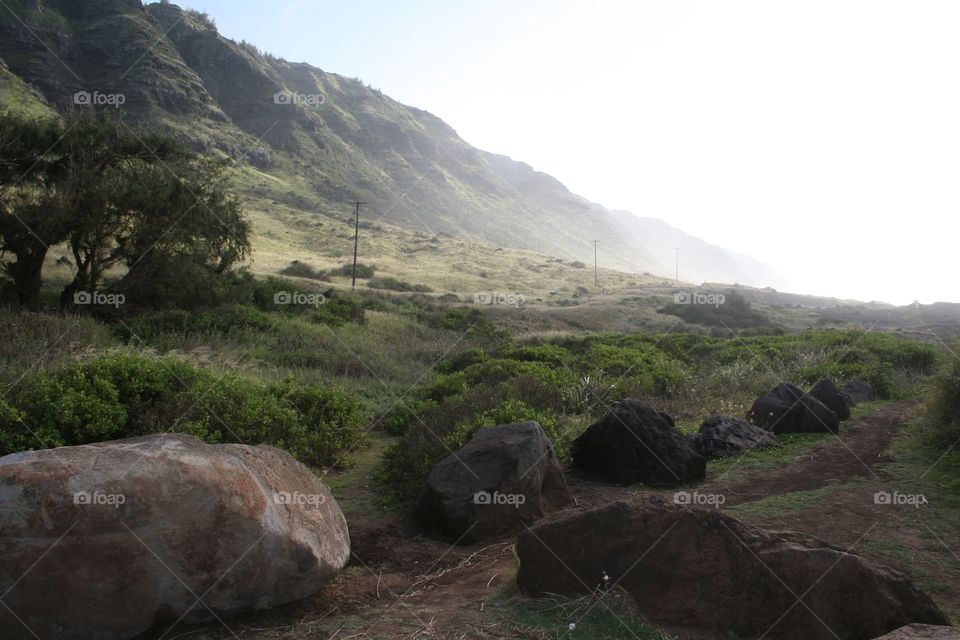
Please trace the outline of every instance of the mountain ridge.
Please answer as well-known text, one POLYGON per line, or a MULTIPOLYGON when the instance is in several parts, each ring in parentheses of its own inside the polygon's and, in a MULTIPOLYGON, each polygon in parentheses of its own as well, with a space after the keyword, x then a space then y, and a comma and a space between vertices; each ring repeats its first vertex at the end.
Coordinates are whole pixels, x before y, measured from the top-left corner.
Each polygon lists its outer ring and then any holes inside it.
MULTIPOLYGON (((687 280, 736 282, 757 286, 786 287, 786 280, 770 266, 703 241, 660 221, 659 225, 630 213, 609 210, 569 191, 559 180, 507 156, 477 149, 463 140, 449 124, 428 111, 404 105, 363 83, 307 64, 290 62, 221 36, 208 16, 167 3, 142 4, 139 0, 12 0, 10 7, 18 18, 0 23, 0 56, 11 75, 44 97, 47 104, 61 113, 77 107, 72 102, 77 92, 123 95, 123 111, 132 122, 163 126, 202 150, 224 154, 295 185, 295 201, 305 214, 341 208, 346 201, 364 200, 377 220, 411 229, 584 261, 593 261, 593 240, 600 240, 600 266, 623 271, 673 276, 672 247, 681 245, 681 270, 687 280)), ((0 92, 0 109, 22 98, 9 91, 0 92)))

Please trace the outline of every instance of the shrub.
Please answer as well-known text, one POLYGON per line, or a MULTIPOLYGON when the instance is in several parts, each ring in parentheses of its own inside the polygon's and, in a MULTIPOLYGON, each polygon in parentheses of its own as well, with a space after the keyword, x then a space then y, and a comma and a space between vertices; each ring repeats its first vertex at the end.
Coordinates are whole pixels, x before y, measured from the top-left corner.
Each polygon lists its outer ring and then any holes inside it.
POLYGON ((358 298, 338 296, 331 298, 327 298, 325 302, 311 311, 309 317, 311 321, 332 326, 341 326, 349 322, 355 322, 362 325, 365 320, 365 307, 358 298))
POLYGON ((420 284, 414 284, 391 277, 387 276, 383 277, 374 277, 369 279, 367 283, 367 287, 378 289, 402 292, 409 292, 428 293, 433 291, 430 287, 420 284))
POLYGON ((392 435, 403 435, 422 415, 436 409, 438 405, 434 400, 406 400, 395 405, 380 421, 384 429, 392 435))
POLYGON ((366 444, 367 438, 363 428, 368 420, 360 402, 343 392, 317 386, 309 387, 301 385, 290 379, 276 389, 278 396, 296 410, 306 431, 303 437, 305 450, 301 458, 318 465, 340 466, 346 456, 366 444))
POLYGON ((69 367, 55 374, 40 373, 29 380, 12 404, 0 404, 0 424, 11 427, 7 436, 0 437, 0 455, 31 447, 73 445, 161 432, 177 431, 194 434, 208 442, 236 442, 248 444, 268 444, 283 448, 305 463, 321 466, 346 464, 348 454, 367 441, 362 428, 367 419, 358 401, 341 391, 300 385, 292 381, 273 386, 238 374, 219 376, 174 358, 153 358, 126 352, 116 352, 69 367))
POLYGON ((282 275, 290 277, 296 277, 324 281, 329 281, 329 275, 324 272, 318 272, 315 268, 308 264, 300 261, 294 261, 278 272, 282 275))
MULTIPOLYGON (((377 266, 358 262, 356 266, 356 277, 362 279, 369 279, 373 277, 377 269, 377 266)), ((332 268, 328 273, 334 276, 352 277, 353 273, 353 263, 346 263, 338 267, 332 268)))
POLYGON ((238 329, 253 329, 263 331, 269 330, 276 325, 278 320, 253 307, 245 305, 235 305, 199 312, 190 312, 176 309, 152 312, 133 318, 122 324, 114 326, 121 339, 150 341, 164 334, 187 334, 194 333, 226 335, 238 329))
POLYGON ((724 294, 724 304, 670 304, 660 309, 659 313, 674 315, 688 323, 727 329, 753 328, 764 327, 771 324, 771 320, 764 314, 752 308, 750 302, 736 292, 730 291, 724 294))
POLYGON ((70 369, 54 377, 47 374, 39 374, 25 389, 18 401, 18 408, 23 412, 27 428, 38 433, 57 434, 55 440, 64 444, 79 444, 122 437, 128 415, 125 408, 119 401, 119 392, 108 380, 96 375, 91 376, 78 369, 70 369))
POLYGON ((927 420, 934 445, 941 447, 952 447, 960 438, 960 361, 954 361, 951 365, 938 374, 933 381, 928 401, 927 420))

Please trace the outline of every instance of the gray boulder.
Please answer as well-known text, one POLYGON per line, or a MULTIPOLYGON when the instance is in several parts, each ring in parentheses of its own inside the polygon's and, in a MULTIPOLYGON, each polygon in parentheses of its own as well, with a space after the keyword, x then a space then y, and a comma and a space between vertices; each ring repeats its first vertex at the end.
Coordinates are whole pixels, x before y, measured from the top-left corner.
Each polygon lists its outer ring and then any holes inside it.
POLYGON ((552 444, 538 422, 529 422, 481 428, 467 445, 443 459, 432 470, 415 506, 414 517, 426 528, 438 531, 462 544, 469 544, 511 531, 523 524, 529 524, 570 501, 570 496, 552 444))
POLYGON ((706 418, 701 425, 698 432, 688 437, 688 442, 693 449, 706 458, 718 458, 739 453, 746 450, 759 449, 779 446, 779 442, 770 432, 734 417, 722 415, 717 415, 706 418))
POLYGON ((869 402, 878 398, 871 384, 857 380, 850 380, 843 386, 842 391, 856 403, 869 402))

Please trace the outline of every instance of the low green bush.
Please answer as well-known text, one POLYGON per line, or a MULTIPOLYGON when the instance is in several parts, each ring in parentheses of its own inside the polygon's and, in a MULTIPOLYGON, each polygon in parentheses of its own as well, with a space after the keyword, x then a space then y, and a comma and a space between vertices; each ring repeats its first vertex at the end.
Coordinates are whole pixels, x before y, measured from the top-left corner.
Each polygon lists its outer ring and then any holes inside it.
POLYGON ((0 405, 0 421, 6 428, 0 440, 0 455, 29 448, 82 444, 160 432, 182 432, 194 434, 208 442, 236 442, 248 444, 268 444, 285 449, 304 463, 320 466, 342 466, 349 462, 349 454, 367 442, 363 428, 368 419, 358 401, 340 390, 298 384, 290 380, 273 386, 239 374, 219 376, 173 357, 155 358, 127 352, 114 352, 73 366, 53 374, 40 373, 27 380, 11 402, 0 405))
POLYGON ((953 447, 960 439, 960 361, 955 361, 934 378, 929 394, 927 405, 927 421, 932 442, 939 447, 953 447))
POLYGON ((420 284, 414 284, 388 276, 382 277, 373 277, 368 280, 367 286, 371 288, 393 291, 406 292, 428 293, 433 291, 430 287, 420 284))
MULTIPOLYGON (((369 279, 373 277, 377 269, 377 266, 358 262, 356 266, 356 277, 362 279, 369 279)), ((329 275, 348 277, 352 277, 353 273, 353 263, 346 263, 338 267, 334 268, 329 271, 329 275)))

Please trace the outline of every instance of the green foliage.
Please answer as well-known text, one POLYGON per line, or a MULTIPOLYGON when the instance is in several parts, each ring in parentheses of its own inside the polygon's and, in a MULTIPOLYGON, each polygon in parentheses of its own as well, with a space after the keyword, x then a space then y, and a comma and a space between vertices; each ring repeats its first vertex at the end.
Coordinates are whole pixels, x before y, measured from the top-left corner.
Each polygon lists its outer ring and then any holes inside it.
MULTIPOLYGON (((447 446, 454 451, 466 445, 479 429, 483 427, 524 422, 532 420, 538 422, 542 426, 552 442, 559 440, 556 430, 557 418, 549 412, 539 411, 520 400, 511 398, 500 402, 495 406, 458 423, 446 436, 444 440, 447 446)), ((562 460, 566 457, 566 451, 560 450, 559 454, 562 460)))
MULTIPOLYGON (((932 348, 894 335, 836 331, 811 331, 801 334, 719 338, 696 334, 648 335, 596 335, 468 349, 441 362, 434 380, 420 388, 408 410, 392 412, 381 421, 394 433, 403 433, 401 441, 388 452, 378 475, 402 501, 416 496, 433 465, 467 440, 479 427, 531 419, 539 420, 553 440, 559 456, 565 456, 571 437, 615 403, 627 395, 644 399, 668 411, 674 404, 705 406, 703 412, 725 410, 732 401, 747 405, 780 380, 807 386, 826 374, 841 382, 854 377, 871 383, 880 394, 898 394, 897 379, 926 372, 938 359, 932 348)), ((692 415, 691 420, 701 420, 705 415, 692 415)))
MULTIPOLYGON (((358 262, 356 266, 356 277, 362 279, 368 279, 373 277, 377 268, 376 266, 358 262)), ((353 273, 353 263, 346 263, 338 267, 331 269, 328 273, 335 276, 352 277, 353 273)), ((387 289, 390 287, 379 287, 378 288, 387 289)), ((397 290, 411 290, 409 289, 394 289, 397 290)), ((393 280, 391 277, 386 280, 393 280)))
POLYGON ((362 406, 357 400, 342 392, 318 386, 306 387, 289 379, 274 390, 280 399, 294 408, 306 430, 303 438, 301 459, 320 465, 340 466, 348 455, 366 445, 367 437, 364 428, 368 420, 362 406))
POLYGON ((730 329, 735 329, 763 327, 771 324, 770 319, 762 313, 752 308, 749 301, 739 294, 733 291, 729 291, 723 295, 723 303, 713 304, 690 303, 682 304, 670 304, 659 310, 659 312, 676 316, 688 323, 730 329))
POLYGON ((328 298, 326 302, 309 313, 309 319, 313 322, 334 326, 341 326, 348 322, 363 323, 365 318, 365 309, 361 301, 354 297, 337 296, 333 298, 328 298))
MULTIPOLYGON (((571 597, 555 595, 539 598, 529 598, 514 594, 505 594, 497 597, 490 608, 502 615, 514 633, 513 637, 532 637, 544 640, 576 640, 580 638, 588 638, 592 640, 618 640, 626 637, 635 640, 661 640, 666 637, 655 627, 646 623, 630 603, 631 599, 620 587, 611 592, 599 587, 592 593, 579 597, 571 597), (571 623, 576 624, 575 629, 570 628, 571 623)), ((598 563, 597 581, 602 583, 603 567, 598 563)))
POLYGON ((436 409, 439 403, 429 400, 405 400, 394 405, 390 411, 382 418, 380 422, 385 430, 392 435, 403 435, 416 420, 422 415, 436 409))
POLYGON ((219 376, 175 358, 152 358, 128 352, 115 352, 95 359, 85 361, 54 374, 40 373, 29 380, 11 404, 0 404, 0 421, 13 428, 0 441, 0 455, 27 448, 80 444, 160 432, 176 431, 194 434, 209 442, 263 443, 283 448, 305 463, 321 466, 346 464, 349 453, 367 442, 363 429, 367 419, 358 401, 338 390, 300 385, 290 380, 274 386, 235 373, 219 376))
POLYGON ((412 296, 402 310, 430 328, 456 332, 462 335, 465 339, 496 343, 506 340, 507 333, 496 327, 492 321, 480 310, 476 308, 463 306, 449 307, 442 305, 437 305, 425 297, 412 296))
POLYGON ((941 448, 955 446, 960 439, 960 360, 955 360, 938 374, 933 381, 927 405, 927 421, 931 440, 934 445, 941 448))
POLYGON ((117 118, 83 111, 59 120, 35 120, 10 114, 0 116, 0 238, 0 252, 11 252, 16 259, 3 265, 14 299, 21 305, 37 304, 45 256, 50 246, 65 243, 73 256, 74 277, 61 294, 60 307, 73 309, 75 293, 95 291, 109 269, 123 265, 127 270, 115 287, 125 295, 127 303, 152 307, 185 305, 191 300, 206 300, 221 287, 220 277, 245 259, 250 249, 250 227, 237 198, 226 190, 225 163, 198 156, 169 136, 146 131, 135 132, 117 118))
POLYGON ((24 421, 25 414, 20 410, 4 400, 0 400, 0 456, 13 452, 22 451, 41 446, 61 446, 63 442, 59 433, 47 431, 39 428, 30 429, 24 421))
POLYGON ((429 293, 433 290, 429 287, 421 284, 414 284, 387 276, 382 277, 373 277, 368 280, 367 285, 369 288, 403 292, 429 293))
POLYGON ((313 267, 305 262, 300 262, 299 260, 295 260, 280 270, 280 275, 284 276, 288 276, 292 278, 307 278, 311 280, 319 280, 330 281, 330 274, 323 271, 318 271, 313 267))
POLYGON ((158 311, 133 318, 121 325, 117 325, 117 332, 124 339, 148 342, 165 333, 192 334, 213 334, 228 335, 232 330, 244 329, 271 330, 278 321, 268 314, 253 307, 244 305, 237 305, 199 312, 191 312, 180 310, 172 310, 158 311))

